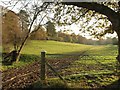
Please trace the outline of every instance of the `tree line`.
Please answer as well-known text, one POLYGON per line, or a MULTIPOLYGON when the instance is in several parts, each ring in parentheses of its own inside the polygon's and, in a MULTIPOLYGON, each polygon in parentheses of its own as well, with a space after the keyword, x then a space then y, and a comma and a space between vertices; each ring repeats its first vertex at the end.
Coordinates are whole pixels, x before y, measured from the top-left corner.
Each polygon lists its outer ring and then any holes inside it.
MULTIPOLYGON (((17 50, 19 46, 25 37, 26 33, 27 35, 28 28, 27 30, 28 26, 28 20, 27 18, 28 16, 24 10, 22 10, 18 13, 20 14, 13 13, 15 12, 8 10, 10 11, 5 14, 4 14, 2 22, 3 29, 2 27, 3 32, 2 33, 3 48, 4 50, 2 51, 9 51, 12 45, 14 49, 17 50)), ((49 21, 44 25, 46 26, 42 26, 39 28, 40 29, 36 31, 36 28, 39 26, 34 26, 34 29, 31 34, 29 38, 31 40, 52 40, 64 42, 76 43, 92 45, 99 45, 112 44, 117 45, 118 43, 117 38, 113 37, 115 38, 108 38, 104 40, 104 39, 97 40, 87 39, 88 38, 81 36, 83 35, 77 35, 74 33, 70 33, 72 34, 65 33, 68 31, 69 33, 69 30, 63 30, 65 31, 59 30, 61 31, 56 31, 55 27, 55 23, 50 21, 49 21)))
MULTIPOLYGON (((58 31, 56 32, 55 28, 54 30, 50 29, 52 30, 49 30, 50 28, 46 30, 44 28, 40 28, 38 31, 33 33, 30 38, 32 40, 51 40, 63 42, 77 43, 81 44, 94 45, 103 45, 110 44, 117 45, 118 43, 118 41, 116 37, 112 38, 108 37, 107 39, 101 39, 97 40, 87 39, 88 38, 81 36, 83 35, 77 35, 74 33, 69 34, 65 32, 69 31, 70 30, 58 31)), ((47 26, 46 28, 48 28, 47 26)))
MULTIPOLYGON (((104 19, 106 23, 109 20, 111 23, 108 28, 107 24, 99 24, 103 26, 98 26, 103 28, 100 29, 104 30, 102 33, 102 34, 97 33, 97 31, 95 29, 88 29, 93 26, 91 26, 87 28, 87 32, 88 31, 94 34, 92 35, 99 35, 100 37, 105 34, 110 32, 111 33, 116 32, 118 36, 118 43, 120 42, 119 23, 119 8, 120 4, 119 2, 114 4, 115 3, 110 3, 84 2, 62 2, 61 4, 57 3, 43 2, 42 4, 38 4, 38 2, 30 3, 29 2, 26 4, 21 1, 20 1, 22 5, 19 10, 21 11, 17 14, 16 14, 13 12, 11 13, 15 14, 15 18, 12 16, 11 15, 8 19, 6 16, 10 16, 6 14, 8 13, 2 14, 3 18, 2 27, 3 25, 3 35, 4 35, 3 40, 3 45, 7 45, 10 46, 9 43, 11 43, 14 47, 13 51, 9 52, 11 53, 15 51, 15 56, 17 63, 19 60, 20 54, 27 41, 28 38, 40 28, 41 28, 42 20, 43 22, 44 17, 48 18, 49 22, 51 20, 58 22, 56 21, 61 21, 57 23, 60 25, 64 25, 64 22, 69 25, 70 24, 75 23, 79 23, 79 20, 84 21, 83 19, 85 19, 84 17, 92 16, 98 20, 102 18, 103 19, 104 19), (52 10, 54 14, 55 12, 54 17, 48 17, 47 14, 51 12, 51 10, 52 10), (38 27, 37 25, 35 31, 32 31, 33 27, 36 22, 38 23, 38 27), (99 13, 106 16, 105 18, 104 16, 100 17, 95 17, 97 16, 101 16, 97 14, 99 13), (54 6, 54 5, 58 7, 57 8, 56 7, 54 11, 51 7, 51 6, 55 7, 54 6), (65 12, 63 11, 66 6, 68 8, 67 12, 65 10, 65 12), (67 13, 70 15, 65 16, 63 16, 67 14, 65 13, 67 13), (31 6, 31 8, 30 8, 28 4, 32 5, 31 6), (106 29, 103 29, 104 26, 106 26, 106 29), (19 34, 15 32, 18 32, 22 34, 17 35, 19 34), (109 5, 116 6, 114 7, 109 6, 109 5), (74 20, 70 20, 70 17, 71 15, 71 18, 74 20), (39 17, 41 17, 41 19, 38 20, 39 17), (5 34, 4 32, 6 32, 9 34, 5 34), (77 13, 77 12, 81 12, 82 13, 77 13), (55 17, 56 15, 57 17, 56 19, 55 17), (93 30, 94 32, 90 31, 93 30), (106 21, 107 18, 108 20, 106 21), (44 15, 43 13, 44 11, 44 15), (69 18, 67 17, 69 16, 69 18), (62 5, 64 6, 61 6, 62 5), (81 8, 82 7, 84 8, 81 8)), ((48 28, 46 32, 47 33, 46 40, 53 40, 57 38, 58 36, 59 35, 54 33, 55 36, 56 34, 57 36, 51 37, 53 34, 49 33, 48 28)), ((86 18, 85 22, 86 22, 83 26, 82 24, 83 31, 86 31, 84 28, 91 19, 90 18, 86 18)), ((69 41, 73 42, 73 39, 70 37, 69 41)), ((119 55, 118 55, 117 59, 120 60, 119 55)), ((16 4, 12 6, 14 7, 16 6, 16 4)), ((8 12, 11 12, 9 9, 8 12)), ((120 44, 117 45, 120 47, 120 44)), ((120 48, 117 50, 120 51, 120 48)), ((63 36, 62 38, 59 40, 62 40, 63 36)), ((2 13, 4 13, 3 10, 2 13)), ((10 2, 12 2, 11 0, 10 2)), ((9 5, 11 6, 13 5, 9 5)), ((93 25, 95 25, 94 23, 93 25)), ((92 27, 94 28, 94 26, 92 27)), ((52 30, 51 28, 50 30, 52 30)), ((113 40, 115 40, 114 38, 113 40)), ((101 41, 103 41, 102 39, 101 41)), ((53 30, 54 32, 54 29, 53 30)))

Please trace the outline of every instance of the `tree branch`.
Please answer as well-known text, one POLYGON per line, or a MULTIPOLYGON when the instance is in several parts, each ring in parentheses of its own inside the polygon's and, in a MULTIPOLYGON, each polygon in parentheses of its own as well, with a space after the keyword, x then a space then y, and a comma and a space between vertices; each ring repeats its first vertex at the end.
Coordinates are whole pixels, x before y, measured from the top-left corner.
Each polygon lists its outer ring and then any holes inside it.
POLYGON ((108 7, 102 4, 100 4, 96 2, 62 2, 62 4, 69 5, 73 5, 79 7, 88 8, 86 9, 92 10, 99 13, 104 15, 108 17, 108 21, 109 19, 113 25, 113 30, 117 31, 119 26, 119 22, 120 18, 117 17, 120 17, 120 14, 119 13, 114 11, 108 7))
POLYGON ((118 16, 118 14, 114 11, 108 7, 103 5, 104 4, 99 4, 95 2, 62 2, 62 4, 71 5, 72 5, 85 8, 92 10, 93 10, 99 13, 107 16, 110 21, 114 20, 113 19, 114 16, 114 18, 118 16))

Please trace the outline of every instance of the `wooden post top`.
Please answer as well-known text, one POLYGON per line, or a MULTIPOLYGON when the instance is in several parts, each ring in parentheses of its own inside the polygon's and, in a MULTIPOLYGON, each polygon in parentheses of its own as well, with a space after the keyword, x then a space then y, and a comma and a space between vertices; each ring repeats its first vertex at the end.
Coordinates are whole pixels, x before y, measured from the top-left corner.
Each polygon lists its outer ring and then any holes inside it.
POLYGON ((43 52, 47 53, 46 52, 45 50, 42 50, 41 53, 43 52))

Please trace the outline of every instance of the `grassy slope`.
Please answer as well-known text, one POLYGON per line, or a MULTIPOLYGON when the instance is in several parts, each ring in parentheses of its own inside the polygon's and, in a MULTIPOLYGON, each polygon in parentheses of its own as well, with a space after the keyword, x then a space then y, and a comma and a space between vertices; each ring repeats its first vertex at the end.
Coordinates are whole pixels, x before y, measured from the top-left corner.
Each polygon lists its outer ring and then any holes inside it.
MULTIPOLYGON (((68 54, 74 55, 79 54, 82 52, 86 51, 88 52, 85 52, 85 56, 81 58, 79 56, 78 60, 75 60, 68 68, 64 69, 62 69, 59 73, 64 75, 64 73, 71 72, 73 75, 65 77, 71 85, 69 86, 73 87, 74 85, 75 82, 77 88, 81 82, 87 82, 91 83, 96 81, 94 80, 97 80, 97 84, 98 83, 106 85, 110 84, 113 81, 117 80, 119 78, 115 77, 115 78, 111 80, 111 76, 110 79, 105 77, 101 76, 95 79, 91 79, 93 80, 87 78, 87 81, 83 76, 81 79, 81 75, 84 74, 99 74, 101 75, 105 73, 110 73, 115 71, 116 67, 116 62, 115 58, 117 54, 117 46, 109 45, 96 46, 90 45, 77 44, 61 42, 53 41, 39 41, 35 40, 37 41, 29 41, 26 45, 22 51, 23 56, 22 54, 21 61, 17 64, 13 64, 13 66, 3 66, 4 70, 5 69, 9 67, 15 67, 25 65, 25 63, 27 63, 36 59, 40 60, 39 59, 40 57, 40 53, 42 50, 46 50, 47 52, 47 58, 52 58, 62 56, 68 54), (99 81, 103 78, 106 80, 102 80, 101 82, 99 81), (86 80, 86 81, 83 81, 83 79, 86 80), (100 80, 97 79, 99 78, 100 80), (71 86, 72 84, 73 86, 71 86), (77 85, 78 83, 78 86, 77 85)), ((76 56, 74 56, 70 58, 74 58, 76 56)), ((85 84, 84 86, 86 87, 86 83, 85 84)), ((97 77, 96 75, 95 77, 97 77)))
POLYGON ((73 52, 71 53, 79 52, 83 51, 93 46, 79 44, 75 44, 62 42, 52 41, 40 41, 35 40, 31 41, 28 41, 28 42, 23 49, 21 55, 22 53, 20 60, 20 62, 16 64, 15 62, 13 65, 8 66, 4 66, 4 65, 1 67, 0 68, 2 70, 6 70, 8 68, 12 68, 22 66, 24 66, 24 64, 28 64, 28 62, 30 63, 34 61, 35 60, 40 60, 40 52, 43 50, 47 51, 47 55, 48 53, 47 57, 55 57, 59 55, 60 54, 70 53, 73 52))
POLYGON ((48 58, 50 55, 50 57, 55 55, 56 56, 60 54, 60 55, 63 54, 61 55, 70 54, 78 54, 76 53, 80 54, 78 53, 89 50, 88 54, 91 55, 96 55, 109 56, 107 55, 111 56, 109 55, 116 56, 117 54, 117 46, 109 45, 105 45, 107 46, 103 45, 99 46, 89 45, 80 44, 70 43, 61 42, 53 41, 39 41, 35 40, 37 41, 33 40, 35 41, 30 41, 24 48, 22 51, 22 54, 35 55, 40 56, 40 52, 43 50, 44 50, 48 53, 46 53, 48 58))
MULTIPOLYGON (((70 87, 79 87, 80 85, 80 81, 83 85, 84 83, 83 88, 91 87, 87 84, 89 83, 95 85, 94 83, 96 83, 100 85, 100 86, 104 85, 108 85, 116 80, 118 80, 118 78, 114 76, 111 77, 111 74, 108 78, 108 76, 103 76, 103 74, 110 74, 115 72, 116 70, 116 58, 115 60, 117 53, 117 46, 109 45, 94 46, 90 45, 76 44, 62 42, 50 41, 32 41, 31 43, 26 46, 22 53, 25 54, 25 53, 30 54, 34 54, 39 55, 41 50, 46 50, 48 55, 47 56, 48 58, 59 57, 60 54, 64 54, 62 55, 69 54, 78 54, 84 51, 88 51, 84 54, 87 55, 87 56, 80 58, 71 64, 68 68, 64 69, 60 72, 59 73, 64 75, 64 73, 68 73, 69 72, 73 73, 73 74, 69 76, 65 76, 66 79, 69 83, 70 87), (81 76, 82 74, 85 75, 83 74, 89 75, 93 75, 93 79, 91 79, 81 76)), ((53 80, 49 82, 53 82, 53 80)), ((55 82, 57 83, 56 80, 55 82)))
MULTIPOLYGON (((84 74, 97 74, 101 73, 99 74, 104 73, 112 73, 116 72, 116 68, 117 62, 116 60, 117 50, 116 51, 117 47, 116 46, 108 45, 106 46, 96 46, 92 47, 89 51, 86 52, 84 57, 81 58, 81 56, 79 59, 72 63, 72 65, 68 68, 70 69, 66 69, 66 71, 74 71, 75 74, 79 73, 84 74)), ((65 69, 64 71, 65 73, 65 69)))
MULTIPOLYGON (((35 40, 37 41, 33 40, 35 41, 29 41, 23 49, 22 51, 22 55, 20 60, 21 60, 18 64, 14 64, 11 66, 6 66, 8 67, 4 66, 3 68, 6 68, 20 66, 25 64, 23 63, 27 63, 33 61, 37 59, 37 61, 40 57, 40 52, 43 50, 47 51, 47 57, 58 57, 59 55, 63 56, 61 55, 70 54, 78 54, 82 52, 90 49, 91 50, 87 53, 90 55, 96 55, 94 54, 102 55, 117 55, 117 47, 115 46, 110 45, 104 46, 99 46, 85 45, 81 44, 67 43, 63 42, 51 41, 39 41, 35 40)), ((115 58, 113 56, 111 57, 115 58)))
POLYGON ((73 52, 77 52, 82 51, 91 47, 93 46, 87 45, 78 44, 68 43, 63 42, 51 41, 39 41, 35 40, 37 41, 32 41, 27 44, 24 49, 23 48, 22 54, 32 54, 39 55, 42 50, 48 51, 47 52, 47 54, 63 54, 73 52))

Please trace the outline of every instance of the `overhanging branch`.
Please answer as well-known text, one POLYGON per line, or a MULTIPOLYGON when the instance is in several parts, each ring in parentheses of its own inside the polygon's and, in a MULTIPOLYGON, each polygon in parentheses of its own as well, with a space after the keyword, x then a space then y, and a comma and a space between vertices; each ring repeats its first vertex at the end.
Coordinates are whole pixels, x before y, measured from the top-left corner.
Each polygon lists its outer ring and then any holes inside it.
POLYGON ((117 13, 108 7, 103 5, 104 4, 99 4, 96 2, 62 2, 62 4, 69 5, 74 5, 74 6, 86 8, 90 10, 93 10, 101 14, 106 15, 111 22, 113 21, 113 16, 114 18, 118 17, 118 13, 117 13))

